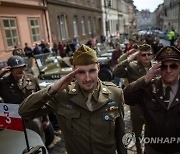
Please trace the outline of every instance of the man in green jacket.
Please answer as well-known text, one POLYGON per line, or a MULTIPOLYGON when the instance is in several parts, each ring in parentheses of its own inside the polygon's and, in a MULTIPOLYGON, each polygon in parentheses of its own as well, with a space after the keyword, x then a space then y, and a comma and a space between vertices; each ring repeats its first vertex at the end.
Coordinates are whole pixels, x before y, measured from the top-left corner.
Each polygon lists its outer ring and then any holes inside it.
POLYGON ((124 134, 123 107, 124 100, 122 90, 112 83, 105 83, 99 80, 98 75, 99 69, 100 67, 97 59, 96 52, 92 49, 84 45, 82 45, 79 49, 74 52, 73 60, 74 70, 70 73, 64 77, 63 77, 49 87, 33 94, 23 101, 20 107, 19 112, 22 117, 26 119, 31 119, 35 117, 41 116, 50 112, 55 112, 62 131, 64 136, 66 151, 67 149, 68 154, 114 154, 118 151, 118 154, 122 154, 126 153, 126 149, 124 147, 122 143, 122 137, 124 134), (75 78, 75 82, 70 82, 75 78))
MULTIPOLYGON (((136 80, 146 74, 147 70, 151 67, 151 61, 153 56, 151 46, 147 44, 143 44, 138 47, 138 49, 131 49, 130 53, 133 52, 129 56, 117 65, 113 72, 115 76, 117 76, 123 78, 127 78, 128 82, 130 83, 136 80)), ((144 119, 141 108, 137 103, 135 106, 130 106, 131 116, 132 126, 132 130, 135 134, 137 138, 136 146, 137 152, 137 154, 142 154, 142 150, 141 145, 139 142, 138 138, 141 136, 143 124, 145 124, 144 119)))

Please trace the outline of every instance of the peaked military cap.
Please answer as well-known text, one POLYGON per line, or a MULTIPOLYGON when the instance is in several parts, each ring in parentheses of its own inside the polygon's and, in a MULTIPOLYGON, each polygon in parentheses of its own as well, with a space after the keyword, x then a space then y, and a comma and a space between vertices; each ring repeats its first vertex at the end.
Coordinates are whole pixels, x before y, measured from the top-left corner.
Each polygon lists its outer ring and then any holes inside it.
POLYGON ((147 51, 151 50, 151 46, 147 44, 141 44, 143 45, 139 45, 139 50, 142 51, 147 51))
POLYGON ((83 44, 80 48, 75 51, 73 57, 73 65, 87 65, 95 63, 99 62, 98 61, 96 53, 96 51, 87 46, 83 44))
POLYGON ((176 48, 172 46, 167 46, 165 47, 160 49, 160 51, 156 54, 155 59, 159 61, 171 60, 175 60, 180 61, 180 50, 179 50, 176 48))

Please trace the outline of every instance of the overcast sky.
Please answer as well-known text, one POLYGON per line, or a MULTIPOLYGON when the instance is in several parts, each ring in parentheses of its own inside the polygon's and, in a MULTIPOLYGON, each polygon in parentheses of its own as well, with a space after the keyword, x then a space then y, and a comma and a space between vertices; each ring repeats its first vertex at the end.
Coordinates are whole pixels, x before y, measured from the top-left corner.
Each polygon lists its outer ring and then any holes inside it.
POLYGON ((159 4, 162 4, 164 0, 134 0, 134 4, 139 11, 141 11, 143 9, 148 9, 152 12, 157 8, 159 4))

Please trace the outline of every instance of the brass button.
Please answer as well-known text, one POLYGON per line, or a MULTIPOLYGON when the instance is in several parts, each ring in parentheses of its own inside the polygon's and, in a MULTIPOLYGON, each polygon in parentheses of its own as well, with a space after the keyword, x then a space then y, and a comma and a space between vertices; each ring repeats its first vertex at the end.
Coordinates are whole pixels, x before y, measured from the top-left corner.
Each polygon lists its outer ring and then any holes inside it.
POLYGON ((76 89, 72 89, 72 92, 76 92, 76 89))
POLYGON ((103 91, 106 92, 108 90, 105 88, 103 88, 103 91))

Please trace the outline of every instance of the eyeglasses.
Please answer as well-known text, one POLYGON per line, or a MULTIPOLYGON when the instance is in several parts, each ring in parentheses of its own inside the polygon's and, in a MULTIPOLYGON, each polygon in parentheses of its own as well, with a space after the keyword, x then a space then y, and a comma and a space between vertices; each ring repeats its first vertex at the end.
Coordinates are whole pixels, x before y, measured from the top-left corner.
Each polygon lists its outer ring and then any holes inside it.
POLYGON ((174 63, 175 64, 168 65, 162 64, 161 66, 161 70, 167 70, 168 68, 172 70, 177 70, 179 66, 180 65, 178 65, 174 63))
POLYGON ((144 57, 149 56, 147 57, 152 56, 152 53, 142 53, 141 56, 144 57))

